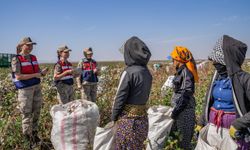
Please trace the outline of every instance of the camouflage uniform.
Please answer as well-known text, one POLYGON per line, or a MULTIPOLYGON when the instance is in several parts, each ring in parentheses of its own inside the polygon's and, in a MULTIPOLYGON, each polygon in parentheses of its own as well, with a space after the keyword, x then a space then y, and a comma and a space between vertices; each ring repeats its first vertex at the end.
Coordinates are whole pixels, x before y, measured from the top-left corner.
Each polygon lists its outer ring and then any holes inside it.
MULTIPOLYGON (((63 84, 65 83, 59 82, 56 84, 57 90, 57 97, 59 101, 61 104, 65 104, 73 100, 74 100, 74 92, 73 85, 63 84)), ((55 65, 54 74, 58 74, 62 73, 62 69, 60 65, 58 63, 55 65)))
POLYGON ((97 92, 97 83, 92 83, 85 81, 84 80, 82 84, 81 95, 82 99, 84 99, 94 102, 96 102, 97 92))
MULTIPOLYGON (((84 99, 94 102, 96 102, 97 92, 97 82, 91 82, 85 81, 81 81, 81 77, 78 77, 77 80, 78 87, 79 86, 83 87, 81 89, 81 98, 84 99)), ((81 60, 78 65, 79 66, 77 67, 82 69, 83 61, 81 60)))
MULTIPOLYGON (((35 85, 21 89, 18 89, 18 96, 19 108, 22 115, 22 124, 23 134, 27 135, 31 135, 33 131, 34 132, 37 132, 38 128, 38 122, 43 99, 42 97, 41 88, 40 84, 36 85, 35 85)), ((21 74, 21 68, 19 60, 15 57, 12 60, 12 71, 16 73, 17 74, 21 74)), ((28 55, 23 57, 27 58, 26 59, 30 60, 30 55, 28 55)))

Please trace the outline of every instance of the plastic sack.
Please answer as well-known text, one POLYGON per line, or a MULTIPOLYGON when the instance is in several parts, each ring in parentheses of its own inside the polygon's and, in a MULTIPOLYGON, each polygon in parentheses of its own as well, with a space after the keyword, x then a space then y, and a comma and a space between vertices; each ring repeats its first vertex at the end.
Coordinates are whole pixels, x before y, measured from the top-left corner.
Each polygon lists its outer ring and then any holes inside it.
POLYGON ((55 150, 84 150, 91 149, 93 146, 94 139, 96 127, 98 126, 99 116, 99 112, 98 108, 96 104, 92 102, 84 100, 76 100, 63 105, 62 104, 56 105, 54 105, 51 109, 50 113, 52 117, 53 125, 51 133, 51 140, 55 150))
POLYGON ((170 116, 172 112, 172 108, 168 106, 163 106, 159 105, 161 106, 153 106, 148 109, 147 113, 148 113, 149 124, 148 141, 146 150, 157 150, 164 149, 164 145, 166 137, 169 135, 173 122, 173 121, 170 116))
POLYGON ((107 124, 104 128, 98 127, 97 127, 94 141, 94 145, 93 150, 114 150, 115 146, 115 140, 116 128, 113 124, 113 122, 111 122, 107 124))
POLYGON ((219 128, 217 131, 217 126, 214 125, 209 123, 206 126, 201 129, 198 140, 195 150, 236 150, 238 147, 235 141, 231 138, 229 134, 229 130, 225 128, 219 128), (209 134, 213 134, 213 135, 214 136, 209 136, 209 134), (216 133, 214 134, 212 133, 216 133))

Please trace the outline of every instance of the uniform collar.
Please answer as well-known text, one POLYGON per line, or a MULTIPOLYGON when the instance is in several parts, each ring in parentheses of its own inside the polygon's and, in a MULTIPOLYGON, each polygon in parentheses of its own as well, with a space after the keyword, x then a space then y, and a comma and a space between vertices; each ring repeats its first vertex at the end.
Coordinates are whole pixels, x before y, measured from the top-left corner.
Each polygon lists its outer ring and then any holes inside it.
POLYGON ((68 60, 61 60, 59 61, 63 64, 68 64, 68 60))

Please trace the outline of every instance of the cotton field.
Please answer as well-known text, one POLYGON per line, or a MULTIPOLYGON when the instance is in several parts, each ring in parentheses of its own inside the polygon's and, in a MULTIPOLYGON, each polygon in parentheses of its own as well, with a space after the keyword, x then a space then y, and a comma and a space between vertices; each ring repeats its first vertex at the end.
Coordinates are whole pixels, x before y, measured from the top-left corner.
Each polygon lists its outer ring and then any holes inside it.
MULTIPOLYGON (((0 149, 27 149, 27 144, 22 137, 21 128, 21 117, 18 108, 18 104, 16 99, 17 95, 17 92, 11 81, 10 68, 0 68, 0 140, 0 149)), ((99 66, 101 73, 99 77, 97 105, 98 105, 100 113, 100 126, 105 126, 110 121, 112 106, 119 81, 120 76, 125 66, 123 62, 107 62, 103 63, 99 63, 99 66)), ((56 96, 56 90, 53 84, 53 64, 42 64, 40 68, 47 67, 50 69, 49 74, 42 79, 43 104, 39 127, 39 135, 43 141, 43 146, 38 147, 35 149, 53 149, 50 141, 50 137, 52 125, 52 121, 49 112, 53 105, 58 104, 56 96)), ((148 66, 153 76, 153 83, 148 104, 149 106, 158 105, 170 105, 170 102, 172 94, 171 85, 166 82, 169 76, 174 75, 174 70, 169 62, 165 61, 159 61, 149 62, 148 66), (161 65, 154 65, 159 64, 161 65)), ((196 91, 195 95, 196 101, 196 113, 198 118, 202 110, 202 101, 204 97, 214 69, 210 61, 201 61, 197 66, 200 79, 199 83, 196 84, 196 91)), ((168 138, 166 149, 176 149, 176 141, 172 141, 168 138)), ((250 61, 246 61, 243 66, 243 69, 250 72, 250 61)), ((80 91, 75 87, 75 99, 80 99, 80 91)), ((195 143, 194 139, 193 143, 195 143)))

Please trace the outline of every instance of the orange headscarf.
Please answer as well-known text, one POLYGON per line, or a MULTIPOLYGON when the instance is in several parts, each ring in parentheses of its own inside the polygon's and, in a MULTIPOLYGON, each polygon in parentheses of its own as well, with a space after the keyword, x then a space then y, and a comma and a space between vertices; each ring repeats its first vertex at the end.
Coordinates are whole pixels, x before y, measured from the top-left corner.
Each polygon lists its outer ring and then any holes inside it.
POLYGON ((173 59, 182 63, 185 63, 187 67, 193 75, 196 83, 199 79, 197 71, 196 64, 194 60, 191 52, 185 47, 180 46, 176 46, 173 51, 172 50, 171 56, 173 59))

